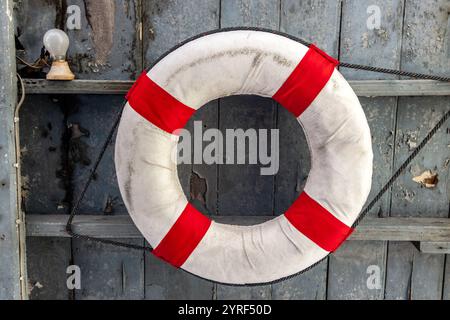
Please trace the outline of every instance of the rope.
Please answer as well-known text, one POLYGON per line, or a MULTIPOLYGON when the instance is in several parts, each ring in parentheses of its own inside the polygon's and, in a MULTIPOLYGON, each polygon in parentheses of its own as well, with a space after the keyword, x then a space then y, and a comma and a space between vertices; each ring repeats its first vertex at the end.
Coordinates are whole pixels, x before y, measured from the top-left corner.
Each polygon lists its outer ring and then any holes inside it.
POLYGON ((346 63, 343 62, 339 64, 342 67, 355 69, 368 71, 373 72, 383 73, 396 75, 419 79, 423 79, 440 81, 445 82, 450 82, 450 77, 445 77, 433 75, 418 73, 410 72, 399 70, 390 69, 378 67, 368 66, 356 64, 346 63))
MULTIPOLYGON (((79 234, 73 231, 72 226, 74 217, 78 212, 81 203, 84 198, 86 192, 95 175, 97 169, 118 127, 123 110, 124 105, 117 114, 107 137, 94 164, 90 174, 70 213, 66 226, 66 232, 74 238, 87 240, 110 245, 149 252, 153 250, 150 246, 140 246, 118 241, 100 238, 79 234)), ((361 212, 352 227, 356 227, 382 197, 391 187, 401 174, 431 139, 443 124, 447 121, 450 116, 450 111, 447 111, 410 155, 397 170, 365 208, 361 212)), ((342 67, 381 73, 391 74, 413 78, 433 80, 445 82, 450 82, 450 78, 439 76, 378 67, 347 63, 340 63, 341 68, 342 67)), ((324 258, 298 273, 278 280, 266 283, 270 284, 289 279, 305 272, 313 268, 324 260, 324 258)), ((182 45, 194 39, 213 32, 208 32, 189 39, 183 42, 166 53, 153 63, 153 65, 166 55, 182 45)), ((292 39, 309 46, 308 42, 291 36, 288 37, 292 39)), ((261 29, 255 28, 243 28, 246 30, 252 30, 261 31, 261 29)), ((285 36, 287 35, 277 32, 265 30, 266 31, 285 36)), ((236 28, 232 28, 219 31, 231 31, 236 30, 236 28)))

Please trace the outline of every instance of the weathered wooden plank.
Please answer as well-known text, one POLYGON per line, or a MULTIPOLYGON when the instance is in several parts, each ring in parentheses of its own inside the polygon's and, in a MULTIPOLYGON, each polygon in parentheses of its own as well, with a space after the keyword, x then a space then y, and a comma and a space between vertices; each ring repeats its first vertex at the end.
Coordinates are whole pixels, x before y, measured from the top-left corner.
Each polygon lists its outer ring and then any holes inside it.
POLYGON ((439 254, 449 254, 450 252, 450 243, 448 242, 420 242, 420 252, 426 253, 439 254))
MULTIPOLYGON (((339 60, 370 65, 380 64, 389 68, 398 69, 401 44, 401 30, 403 7, 403 1, 365 1, 350 0, 342 2, 341 34, 339 60), (369 17, 368 6, 377 6, 380 10, 381 25, 379 29, 370 29, 367 24, 369 17)), ((328 287, 328 299, 383 299, 384 289, 386 250, 386 242, 382 241, 378 242, 373 241, 365 243, 347 243, 330 257, 328 287), (368 271, 373 272, 372 267, 377 273, 377 285, 368 285, 367 280, 370 275, 368 271)), ((393 147, 393 133, 395 126, 396 98, 360 99, 371 129, 373 151, 374 155, 372 187, 369 199, 373 197, 390 177, 392 171, 393 147)), ((366 72, 359 72, 352 69, 341 69, 342 74, 349 79, 388 79, 392 77, 381 74, 366 72)), ((390 196, 386 194, 370 213, 369 216, 388 216, 390 196)))
MULTIPOLYGON (((196 164, 193 160, 189 171, 185 170, 185 175, 187 178, 188 186, 185 190, 187 197, 192 204, 203 213, 211 215, 217 213, 217 183, 218 165, 209 165, 204 163, 196 164)), ((193 115, 186 127, 190 131, 192 139, 194 139, 194 123, 196 123, 202 127, 203 132, 211 128, 219 129, 218 99, 205 105, 193 115)), ((212 142, 202 142, 202 151, 204 150, 205 146, 212 142)), ((183 171, 179 169, 180 180, 183 181, 181 177, 183 171)), ((194 153, 194 148, 190 150, 194 153)))
MULTIPOLYGON (((66 111, 64 97, 43 95, 34 97, 27 97, 20 113, 22 198, 23 210, 37 213, 54 212, 62 214, 67 212, 70 206, 69 181, 67 166, 66 147, 64 143, 66 127, 65 123, 66 111)), ((24 49, 17 52, 20 57, 31 63, 38 59, 41 52, 43 35, 49 29, 62 26, 63 22, 61 1, 50 1, 38 0, 33 2, 23 2, 17 3, 14 11, 18 41, 24 49)), ((61 239, 49 246, 45 239, 34 238, 28 241, 28 273, 35 279, 45 279, 52 273, 59 273, 58 267, 61 261, 50 251, 54 250, 61 252, 70 248, 70 239, 61 239), (42 268, 41 257, 47 257, 47 268, 42 268)), ((50 291, 54 297, 69 298, 67 288, 59 283, 45 280, 46 284, 45 290, 33 290, 30 298, 39 299, 49 297, 50 291)), ((44 77, 44 73, 28 68, 21 68, 19 72, 22 76, 33 77, 44 77)), ((71 255, 70 250, 67 255, 71 255)))
MULTIPOLYGON (((258 164, 252 165, 248 164, 219 165, 219 170, 218 193, 218 214, 223 215, 237 214, 238 215, 254 215, 258 214, 269 215, 273 213, 273 203, 274 175, 261 175, 260 170, 262 166, 258 164)), ((240 128, 244 130, 251 129, 270 129, 275 129, 276 103, 270 99, 254 96, 236 96, 220 99, 220 129, 224 134, 226 129, 240 128)), ((249 150, 247 146, 246 155, 247 162, 249 150)), ((225 149, 227 145, 225 141, 225 149)))
MULTIPOLYGON (((239 215, 273 214, 274 176, 270 175, 264 176, 260 174, 260 165, 252 165, 248 164, 242 165, 236 164, 232 165, 220 165, 218 171, 218 195, 217 214, 222 215, 228 215, 233 212, 239 215)), ((219 128, 224 133, 226 129, 276 129, 276 113, 277 105, 271 99, 253 96, 236 96, 221 99, 219 103, 219 128)), ((279 30, 280 6, 278 1, 230 0, 232 1, 221 1, 221 10, 220 23, 221 27, 251 26, 279 30)), ((216 294, 216 299, 268 299, 271 295, 271 285, 245 288, 217 285, 216 294)), ((273 141, 268 148, 272 153, 273 141)), ((246 159, 248 159, 249 150, 246 149, 246 159)))
POLYGON ((411 295, 411 281, 413 265, 414 247, 413 243, 407 242, 390 242, 388 245, 387 273, 385 282, 385 299, 390 300, 401 300, 410 299, 411 295))
POLYGON ((446 259, 446 264, 445 268, 444 277, 442 299, 445 300, 450 300, 450 263, 448 262, 448 258, 449 256, 447 254, 446 259))
MULTIPOLYGON (((361 222, 348 240, 379 240, 431 242, 448 242, 450 239, 450 219, 446 218, 395 217, 381 218, 374 218, 368 217, 361 222)), ((83 214, 75 217, 73 227, 75 231, 80 233, 103 238, 141 238, 142 236, 133 223, 130 217, 126 215, 103 215, 83 214)), ((39 215, 31 214, 27 216, 27 236, 32 237, 70 237, 65 231, 65 225, 67 221, 67 215, 39 215)), ((251 225, 261 223, 273 218, 272 216, 211 216, 212 219, 219 222, 238 225, 251 225)))
POLYGON ((143 1, 143 48, 145 56, 145 64, 147 67, 165 52, 182 41, 205 31, 216 29, 219 27, 220 0, 214 0, 210 1, 194 0, 188 2, 181 0, 170 0, 168 1, 143 1))
MULTIPOLYGON (((81 30, 68 31, 71 42, 69 54, 76 77, 90 80, 97 79, 108 79, 127 80, 136 78, 142 67, 142 48, 139 39, 140 9, 138 0, 124 2, 119 0, 87 1, 78 0, 70 4, 81 7, 81 30)), ((125 102, 122 96, 77 95, 69 97, 66 102, 70 109, 66 117, 67 127, 68 161, 72 201, 78 198, 111 127, 116 115, 125 102)), ((143 254, 138 252, 129 252, 122 248, 113 248, 84 241, 73 241, 74 264, 79 265, 83 273, 89 275, 89 281, 84 282, 82 292, 75 291, 75 299, 104 298, 144 298, 143 269, 144 271, 143 254), (109 274, 105 273, 97 268, 101 258, 105 261, 101 265, 115 270, 109 274), (122 267, 127 274, 121 277, 119 271, 122 267), (122 278, 122 286, 117 285, 122 278), (136 275, 136 270, 143 273, 136 275)), ((80 207, 83 212, 111 215, 126 212, 116 181, 112 141, 108 148, 80 207)), ((143 240, 134 240, 131 242, 143 244, 143 240)))
MULTIPOLYGON (((301 128, 295 118, 283 108, 278 109, 277 126, 280 131, 280 169, 275 179, 275 213, 280 214, 284 213, 303 189, 310 169, 310 155, 305 136, 301 128)), ((287 33, 304 39, 313 42, 331 55, 338 56, 339 23, 341 11, 340 1, 322 1, 318 0, 308 1, 281 0, 281 13, 280 30, 287 33)), ((327 267, 327 262, 305 273, 288 280, 283 283, 273 284, 273 296, 285 296, 287 291, 302 292, 291 296, 296 296, 306 299, 326 299, 327 267), (317 283, 313 286, 304 286, 313 282, 317 283)))
POLYGON ((234 300, 238 299, 243 300, 271 300, 271 294, 270 285, 255 286, 239 286, 217 285, 216 287, 215 298, 218 300, 234 300))
POLYGON ((72 70, 78 79, 135 79, 142 69, 142 42, 140 38, 140 1, 104 0, 100 1, 90 0, 72 0, 69 5, 76 5, 80 8, 81 20, 81 30, 67 30, 71 43, 68 54, 72 70))
MULTIPOLYGON (((349 82, 356 94, 362 97, 407 96, 450 96, 450 83, 427 80, 350 80, 349 82)), ((128 80, 78 80, 67 82, 48 81, 44 79, 24 79, 26 91, 28 95, 43 94, 104 94, 108 95, 115 94, 122 95, 126 94, 131 87, 134 81, 128 80)))
POLYGON ((315 44, 331 55, 337 57, 338 54, 339 42, 341 7, 341 1, 329 1, 315 0, 309 1, 281 0, 281 12, 280 31, 293 35, 315 44))
POLYGON ((211 282, 204 280, 175 268, 160 260, 151 254, 147 254, 147 263, 151 264, 152 272, 146 274, 145 291, 145 295, 146 299, 168 300, 185 299, 208 300, 212 299, 213 295, 213 286, 211 282))
POLYGON ((386 257, 384 247, 382 246, 383 242, 370 241, 362 243, 358 242, 347 241, 335 252, 330 257, 327 299, 332 300, 346 300, 375 299, 383 299, 385 272, 385 261, 386 257), (370 276, 375 277, 373 280, 369 279, 370 276))
POLYGON ((0 88, 0 159, 2 159, 0 163, 0 257, 0 299, 20 299, 27 296, 23 293, 20 279, 21 275, 20 238, 19 232, 16 222, 19 218, 19 205, 17 199, 17 172, 14 166, 16 162, 16 155, 14 129, 14 113, 17 97, 14 34, 14 27, 12 13, 13 5, 12 1, 1 1, 0 6, 0 74, 2 74, 2 84, 0 88))
MULTIPOLYGON (((62 5, 62 1, 37 0, 32 2, 28 1, 16 2, 14 9, 14 15, 17 40, 19 45, 17 55, 29 63, 35 62, 40 56, 43 45, 43 37, 46 31, 53 28, 60 28, 64 29, 64 17, 65 13, 62 5)), ((35 78, 39 78, 45 75, 38 70, 27 69, 23 75, 26 75, 35 78)), ((23 68, 23 65, 18 66, 23 68)))
MULTIPOLYGON (((162 54, 185 39, 206 31, 219 28, 220 0, 207 1, 195 0, 191 1, 171 0, 169 1, 143 1, 143 48, 145 64, 148 67, 162 54)), ((194 277, 180 270, 175 270, 170 266, 155 259, 151 255, 147 255, 145 275, 146 298, 158 298, 169 297, 173 299, 191 299, 195 298, 212 299, 213 295, 213 284, 194 277)), ((179 177, 186 195, 200 211, 214 213, 216 205, 216 193, 217 176, 215 166, 191 165, 178 165, 178 171, 179 177)), ((186 128, 192 132, 194 120, 202 120, 204 126, 217 128, 218 111, 216 102, 211 102, 208 106, 196 113, 186 128)))
POLYGON ((273 284, 272 296, 271 298, 275 300, 326 300, 326 285, 324 285, 324 277, 323 275, 327 273, 328 265, 328 260, 325 260, 316 266, 300 275, 298 275, 291 279, 286 280, 273 284))
MULTIPOLYGON (((121 96, 104 96, 92 95, 90 96, 70 96, 71 111, 68 117, 69 159, 71 171, 71 180, 73 199, 77 198, 81 191, 91 172, 92 165, 97 157, 114 121, 124 102, 121 96)), ((80 206, 81 212, 102 213, 106 214, 125 213, 126 209, 120 194, 116 179, 114 163, 114 150, 113 146, 115 139, 113 139, 106 152, 96 172, 95 178, 90 185, 80 206)))
MULTIPOLYGON (((402 96, 446 96, 450 95, 450 84, 445 82, 441 82, 430 80, 350 80, 349 83, 357 95, 361 97, 379 97, 402 96)), ((122 95, 126 94, 134 82, 134 80, 75 80, 68 82, 60 82, 50 81, 43 79, 24 79, 26 91, 28 95, 43 94, 103 94, 108 95, 115 94, 122 95)))
POLYGON ((222 1, 221 6, 221 27, 234 27, 241 26, 258 27, 275 30, 279 30, 279 14, 280 6, 279 1, 263 0, 256 1, 250 0, 228 0, 226 1, 222 1))
MULTIPOLYGON (((126 248, 107 245, 90 241, 74 239, 73 242, 73 262, 80 267, 81 275, 81 290, 75 290, 75 299, 79 300, 100 299, 144 299, 144 256, 142 252, 126 248)), ((142 245, 143 241, 138 239, 121 239, 128 243, 136 245, 142 245)))
MULTIPOLYGON (((441 130, 434 137, 412 164, 405 171, 393 188, 392 195, 392 213, 401 216, 448 217, 448 194, 447 190, 448 172, 446 161, 450 157, 448 145, 448 136, 445 130, 441 130), (430 169, 438 173, 440 180, 435 188, 427 189, 412 181, 412 178, 426 169, 430 169)), ((447 54, 444 43, 446 38, 444 35, 448 26, 448 1, 422 1, 415 0, 406 2, 403 42, 402 49, 402 69, 426 73, 447 74, 450 70, 447 54)), ((399 166, 414 149, 416 141, 420 141, 448 109, 448 100, 443 98, 406 98, 399 98, 397 130, 395 156, 395 166, 399 166), (417 106, 423 106, 420 112, 416 111, 417 106)), ((442 277, 444 270, 444 256, 421 253, 415 248, 409 247, 412 253, 407 256, 412 259, 409 263, 413 265, 411 273, 410 296, 404 296, 405 290, 393 279, 394 286, 386 288, 386 293, 395 298, 428 299, 441 299, 442 277)), ((389 249, 389 259, 395 259, 394 252, 389 249)))
POLYGON ((28 262, 28 283, 30 299, 37 300, 67 300, 72 298, 73 292, 67 288, 66 282, 69 275, 66 273, 68 265, 71 265, 71 244, 69 239, 51 237, 38 239, 30 236, 27 240, 28 262))
POLYGON ((65 118, 68 109, 65 96, 44 95, 27 98, 21 108, 20 115, 20 121, 22 181, 23 208, 25 212, 41 213, 67 213, 70 204, 69 185, 69 174, 67 166, 66 155, 67 150, 64 144, 66 131, 65 118))

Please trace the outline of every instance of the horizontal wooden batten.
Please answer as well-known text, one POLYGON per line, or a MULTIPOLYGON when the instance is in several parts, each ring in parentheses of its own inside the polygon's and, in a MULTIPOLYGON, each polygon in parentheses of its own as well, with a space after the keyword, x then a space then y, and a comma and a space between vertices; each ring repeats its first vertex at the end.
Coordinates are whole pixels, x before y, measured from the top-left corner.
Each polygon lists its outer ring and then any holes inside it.
MULTIPOLYGON (((428 80, 359 80, 355 81, 348 81, 358 96, 370 97, 381 96, 446 96, 450 95, 450 83, 428 80)), ((103 80, 85 80, 63 81, 48 81, 44 79, 24 79, 25 88, 26 94, 119 94, 124 95, 131 87, 134 81, 103 80)))
MULTIPOLYGON (((405 241, 432 242, 450 242, 450 219, 442 218, 402 218, 391 217, 387 218, 366 218, 362 222, 356 229, 349 239, 356 240, 405 241)), ((79 215, 75 217, 73 224, 73 229, 76 233, 103 238, 142 238, 141 233, 137 229, 129 216, 125 215, 108 216, 108 215, 79 215)), ((65 227, 68 217, 67 215, 46 215, 28 214, 26 218, 27 230, 27 236, 42 237, 70 237, 65 231, 65 227)), ((212 218, 219 222, 231 224, 250 225, 264 222, 274 217, 267 216, 253 216, 249 217, 241 216, 217 216, 212 218)))

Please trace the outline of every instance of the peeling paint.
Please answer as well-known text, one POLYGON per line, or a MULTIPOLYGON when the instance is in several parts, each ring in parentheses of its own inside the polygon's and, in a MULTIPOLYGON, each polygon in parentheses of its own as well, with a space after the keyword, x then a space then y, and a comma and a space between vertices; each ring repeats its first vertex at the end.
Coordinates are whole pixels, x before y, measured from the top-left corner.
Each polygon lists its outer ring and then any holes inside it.
POLYGON ((435 188, 439 180, 438 179, 438 174, 430 170, 426 170, 421 174, 412 178, 413 181, 427 188, 435 188))
POLYGON ((114 0, 84 0, 86 8, 86 17, 93 33, 92 36, 95 52, 95 64, 102 66, 107 64, 107 61, 112 49, 113 43, 113 37, 115 22, 115 4, 114 0))

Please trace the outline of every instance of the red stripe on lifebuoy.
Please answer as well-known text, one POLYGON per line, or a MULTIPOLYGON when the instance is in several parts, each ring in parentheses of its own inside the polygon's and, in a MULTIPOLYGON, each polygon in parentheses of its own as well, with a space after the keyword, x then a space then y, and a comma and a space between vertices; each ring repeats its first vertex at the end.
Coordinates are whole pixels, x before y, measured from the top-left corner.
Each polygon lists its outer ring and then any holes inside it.
POLYGON ((314 45, 310 45, 309 49, 306 54, 291 74, 275 94, 273 98, 297 117, 303 113, 314 100, 329 80, 335 68, 339 63, 337 60, 329 56, 314 45))
POLYGON ((168 262, 176 267, 181 267, 195 249, 208 230, 212 221, 205 216, 189 203, 188 204, 169 231, 154 250, 151 252, 156 256, 168 262))
POLYGON ((344 240, 352 233, 353 229, 349 227, 334 216, 313 199, 306 193, 303 191, 297 199, 286 212, 285 216, 292 225, 303 234, 323 249, 327 251, 332 252, 337 249, 344 240))
POLYGON ((185 105, 176 99, 148 77, 146 73, 143 73, 136 81, 126 97, 132 108, 143 117, 159 128, 169 133, 173 133, 176 130, 184 127, 189 119, 196 110, 185 105))

